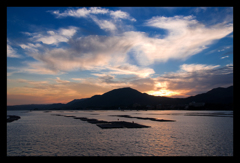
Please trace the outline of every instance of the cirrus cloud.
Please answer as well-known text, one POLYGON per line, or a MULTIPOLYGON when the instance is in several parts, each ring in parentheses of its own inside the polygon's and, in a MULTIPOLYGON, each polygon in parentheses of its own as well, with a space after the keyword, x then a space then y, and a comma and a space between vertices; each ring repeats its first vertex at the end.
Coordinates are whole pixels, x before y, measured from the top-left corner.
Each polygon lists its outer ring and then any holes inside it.
POLYGON ((65 12, 60 13, 59 10, 53 11, 48 11, 57 16, 57 18, 69 17, 82 18, 90 18, 103 30, 113 32, 118 29, 117 28, 115 24, 117 20, 126 19, 132 21, 136 21, 136 19, 132 18, 128 13, 120 10, 114 11, 99 7, 92 7, 88 9, 84 7, 85 8, 74 9, 70 9, 63 11, 65 12), (104 14, 110 16, 110 19, 108 20, 101 20, 96 17, 96 15, 100 15, 104 14))
POLYGON ((136 21, 136 19, 130 17, 129 14, 120 10, 116 10, 118 11, 111 11, 110 14, 114 19, 128 19, 132 21, 136 21))
POLYGON ((207 48, 207 46, 211 44, 216 40, 225 37, 233 31, 233 24, 224 22, 208 27, 207 27, 199 22, 192 16, 183 16, 165 17, 154 17, 146 21, 145 25, 157 28, 167 29, 168 33, 166 37, 162 39, 154 38, 146 38, 145 44, 143 44, 135 49, 138 59, 141 64, 147 65, 151 64, 155 62, 165 62, 171 59, 177 59, 184 60, 198 53, 207 48))
POLYGON ((75 9, 70 9, 66 10, 62 13, 59 12, 59 10, 52 11, 48 11, 57 16, 57 18, 65 17, 69 16, 76 17, 86 17, 90 15, 91 14, 105 14, 109 12, 107 9, 105 9, 98 7, 92 7, 89 9, 88 9, 84 7, 85 8, 81 8, 74 10, 75 9))
POLYGON ((60 12, 59 10, 52 11, 48 11, 57 16, 57 18, 67 17, 69 16, 78 18, 83 17, 87 18, 86 17, 99 14, 107 14, 114 18, 115 19, 128 19, 132 21, 136 21, 136 19, 130 17, 130 15, 126 12, 119 10, 115 11, 111 11, 107 9, 99 7, 91 7, 88 9, 84 7, 83 8, 75 9, 68 9, 61 13, 60 12))
POLYGON ((110 21, 106 20, 100 20, 93 16, 91 16, 92 19, 101 29, 109 31, 115 31, 117 29, 115 25, 110 21))
POLYGON ((17 53, 15 49, 10 45, 12 43, 8 40, 10 39, 7 39, 7 57, 16 58, 22 58, 22 56, 18 54, 17 53))
MULTIPOLYGON (((77 32, 78 28, 73 26, 69 26, 68 28, 61 28, 57 30, 50 30, 46 32, 46 34, 37 33, 33 33, 25 32, 23 33, 29 36, 31 36, 31 40, 33 40, 35 42, 43 42, 41 43, 49 45, 53 44, 56 45, 60 42, 66 42, 77 32)), ((28 48, 29 48, 29 45, 22 44, 20 45, 23 49, 28 48)), ((32 43, 31 45, 33 45, 32 43)))
POLYGON ((184 64, 180 66, 180 68, 182 71, 189 72, 193 72, 202 71, 211 70, 220 66, 221 65, 214 65, 198 64, 184 64))

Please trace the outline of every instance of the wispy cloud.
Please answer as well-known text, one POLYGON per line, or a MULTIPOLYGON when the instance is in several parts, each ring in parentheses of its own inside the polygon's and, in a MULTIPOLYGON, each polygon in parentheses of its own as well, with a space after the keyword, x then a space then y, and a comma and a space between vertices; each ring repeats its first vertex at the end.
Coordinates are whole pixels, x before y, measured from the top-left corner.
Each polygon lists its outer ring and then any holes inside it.
POLYGON ((101 29, 109 31, 115 31, 117 29, 115 25, 111 21, 105 20, 100 20, 95 17, 96 16, 91 16, 92 19, 101 29))
POLYGON ((180 70, 184 72, 193 72, 204 71, 211 70, 220 66, 221 65, 214 65, 198 64, 184 64, 180 66, 180 70))
POLYGON ((230 56, 225 56, 223 57, 220 58, 223 59, 228 57, 230 56))
POLYGON ((84 7, 85 8, 74 9, 76 10, 72 9, 68 9, 61 13, 60 14, 59 10, 52 11, 48 11, 57 16, 57 18, 68 17, 66 16, 79 17, 77 18, 82 17, 86 17, 90 15, 91 14, 105 14, 109 12, 109 10, 103 8, 97 7, 92 7, 89 9, 88 9, 84 7))
POLYGON ((114 11, 109 10, 104 8, 98 7, 92 7, 88 9, 84 7, 83 8, 75 9, 68 9, 61 13, 60 12, 59 10, 53 11, 48 11, 57 16, 57 18, 67 17, 69 16, 78 18, 83 17, 85 18, 92 15, 103 14, 107 14, 111 16, 112 18, 117 19, 128 19, 132 21, 136 21, 136 19, 132 18, 128 13, 120 10, 114 11))
POLYGON ((48 11, 57 16, 57 18, 69 17, 82 18, 89 18, 93 20, 100 28, 100 29, 112 32, 113 32, 118 29, 117 28, 115 24, 118 20, 125 19, 132 21, 136 21, 136 19, 132 18, 128 13, 120 10, 114 11, 99 7, 92 7, 88 9, 87 8, 71 9, 65 10, 64 12, 60 13, 59 10, 53 11, 48 11), (104 20, 97 18, 97 15, 104 15, 102 14, 110 16, 109 19, 110 20, 104 20))
POLYGON ((145 78, 150 76, 150 75, 155 73, 155 72, 152 68, 148 68, 144 67, 142 68, 134 65, 126 64, 122 64, 118 66, 112 66, 106 67, 110 70, 112 70, 108 73, 112 74, 116 74, 129 75, 135 75, 141 78, 145 78))
POLYGON ((85 79, 83 78, 71 78, 72 80, 79 81, 83 81, 85 79))
MULTIPOLYGON (((140 56, 144 56, 142 62, 147 62, 147 61, 151 63, 155 61, 166 61, 169 59, 181 59, 183 60, 189 57, 198 53, 207 48, 207 46, 214 42, 216 40, 224 37, 233 31, 233 24, 221 23, 208 27, 203 24, 199 23, 193 16, 183 16, 165 17, 161 17, 154 17, 147 21, 145 25, 158 28, 162 28, 168 30, 168 34, 165 38, 161 39, 151 39, 152 44, 148 45, 152 47, 149 53, 143 53, 139 52, 140 56)), ((143 47, 143 49, 139 48, 144 52, 147 47, 143 47)))
POLYGON ((136 21, 136 19, 130 17, 130 15, 126 12, 120 11, 122 10, 119 10, 115 11, 110 11, 110 16, 111 16, 115 19, 128 19, 132 21, 136 21))
POLYGON ((15 49, 14 51, 14 48, 10 45, 11 43, 7 38, 7 57, 14 58, 22 58, 22 56, 18 54, 17 53, 15 49))
MULTIPOLYGON (((33 33, 25 32, 25 34, 31 37, 31 41, 32 40, 35 42, 43 42, 41 43, 50 45, 52 44, 56 45, 60 42, 66 42, 77 32, 78 28, 76 27, 71 26, 67 28, 61 28, 57 30, 52 30, 46 31, 46 33, 45 34, 37 33, 33 33)), ((24 44, 19 45, 24 49, 29 48, 27 49, 32 49, 34 47, 39 47, 40 44, 35 44, 37 45, 30 44, 26 45, 24 44)))
POLYGON ((198 13, 202 11, 203 12, 204 12, 209 8, 207 7, 196 7, 196 9, 195 7, 193 11, 198 14, 198 13))
POLYGON ((56 77, 56 80, 54 80, 58 83, 69 83, 71 81, 65 80, 61 80, 60 77, 56 77))
POLYGON ((55 71, 49 68, 48 67, 47 65, 41 62, 22 62, 26 65, 21 67, 16 67, 10 66, 12 67, 7 67, 8 71, 10 70, 12 72, 7 72, 7 76, 11 76, 13 74, 18 73, 22 73, 39 74, 48 74, 53 75, 62 74, 65 72, 55 71))
POLYGON ((233 46, 227 46, 223 47, 223 48, 218 50, 218 52, 225 51, 227 49, 231 48, 233 46))
MULTIPOLYGON (((215 52, 221 52, 226 50, 230 48, 232 48, 232 46, 223 46, 225 47, 221 47, 210 51, 205 54, 211 54, 215 52)), ((221 55, 224 55, 225 53, 230 54, 228 53, 230 52, 226 52, 223 54, 221 55)), ((233 52, 231 51, 230 51, 231 54, 233 52)))
POLYGON ((7 79, 7 80, 10 84, 11 82, 26 83, 28 85, 30 85, 39 86, 43 84, 47 84, 49 82, 47 81, 37 81, 22 79, 7 79))
POLYGON ((23 49, 28 50, 32 52, 37 52, 39 47, 43 46, 42 45, 38 43, 35 44, 31 43, 26 43, 28 44, 19 44, 19 46, 23 49))

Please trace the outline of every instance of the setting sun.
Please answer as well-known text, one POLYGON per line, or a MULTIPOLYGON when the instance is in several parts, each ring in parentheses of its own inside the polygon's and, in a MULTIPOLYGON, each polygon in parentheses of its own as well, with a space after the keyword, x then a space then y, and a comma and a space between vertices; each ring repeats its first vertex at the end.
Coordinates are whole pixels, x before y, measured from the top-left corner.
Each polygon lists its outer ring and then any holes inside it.
POLYGON ((163 90, 155 91, 148 91, 147 93, 151 95, 158 96, 171 96, 179 94, 180 93, 172 91, 165 89, 161 89, 163 90))

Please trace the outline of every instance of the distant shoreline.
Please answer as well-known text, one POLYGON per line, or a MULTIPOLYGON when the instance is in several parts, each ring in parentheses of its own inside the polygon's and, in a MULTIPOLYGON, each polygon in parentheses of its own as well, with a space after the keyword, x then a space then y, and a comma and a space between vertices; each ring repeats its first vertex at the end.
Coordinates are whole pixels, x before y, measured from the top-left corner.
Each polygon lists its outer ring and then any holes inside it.
POLYGON ((90 98, 80 99, 75 99, 65 104, 61 103, 45 104, 39 104, 19 105, 7 106, 7 110, 233 110, 233 86, 226 88, 215 88, 205 93, 200 94, 186 98, 173 98, 152 96, 138 91, 129 87, 125 88, 121 88, 112 90, 101 95, 95 95, 90 98))

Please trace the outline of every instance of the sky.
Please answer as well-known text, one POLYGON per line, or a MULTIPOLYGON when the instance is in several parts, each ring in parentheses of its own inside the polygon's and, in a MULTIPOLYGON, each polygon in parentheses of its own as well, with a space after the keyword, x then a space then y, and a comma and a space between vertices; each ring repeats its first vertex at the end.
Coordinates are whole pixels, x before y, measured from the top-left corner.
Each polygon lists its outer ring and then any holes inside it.
POLYGON ((74 99, 88 98, 94 95, 100 95, 110 90, 125 87, 130 87, 144 93, 157 96, 163 96, 175 98, 184 98, 206 92, 217 87, 227 87, 233 85, 233 7, 7 7, 7 95, 7 105, 34 104, 67 103, 74 99))

